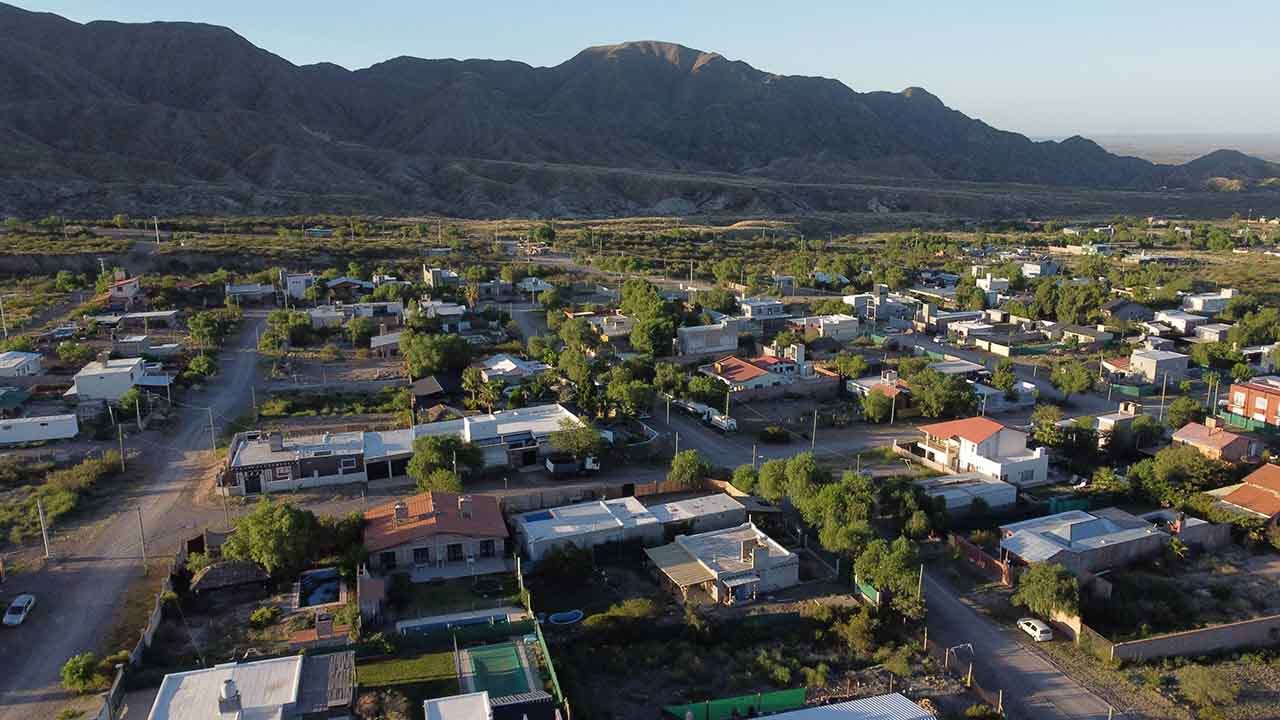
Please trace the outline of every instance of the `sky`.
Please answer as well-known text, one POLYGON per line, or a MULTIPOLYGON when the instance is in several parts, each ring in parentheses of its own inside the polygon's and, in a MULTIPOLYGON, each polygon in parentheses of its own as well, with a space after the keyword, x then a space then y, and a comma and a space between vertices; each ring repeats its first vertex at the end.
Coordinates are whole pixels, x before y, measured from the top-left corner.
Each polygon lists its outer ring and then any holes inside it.
POLYGON ((80 22, 101 19, 125 21, 184 20, 228 26, 253 43, 298 64, 328 61, 356 70, 396 56, 512 59, 538 66, 559 64, 587 46, 634 40, 664 40, 719 54, 773 73, 832 77, 859 91, 924 87, 954 109, 998 127, 1042 138, 1076 135, 1204 133, 1280 133, 1280 51, 1280 3, 1273 0, 1232 1, 1060 0, 1053 2, 986 0, 979 2, 812 0, 802 5, 754 0, 626 3, 568 0, 547 3, 492 0, 486 2, 287 0, 55 0, 21 7, 55 13, 80 22))

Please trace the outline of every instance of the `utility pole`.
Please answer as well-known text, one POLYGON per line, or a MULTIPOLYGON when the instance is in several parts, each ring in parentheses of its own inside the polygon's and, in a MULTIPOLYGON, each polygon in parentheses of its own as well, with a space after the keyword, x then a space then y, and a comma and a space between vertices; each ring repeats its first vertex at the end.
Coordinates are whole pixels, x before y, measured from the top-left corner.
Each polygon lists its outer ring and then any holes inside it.
POLYGON ((229 517, 229 509, 227 496, 229 492, 228 488, 223 488, 222 497, 222 502, 224 513, 224 524, 227 529, 231 529, 231 523, 229 517))
POLYGON ((46 560, 50 559, 51 555, 48 534, 48 530, 42 502, 38 497, 36 502, 45 555, 46 560))
POLYGON ((679 433, 677 430, 674 434, 674 454, 678 456, 679 450, 679 433))
POLYGON ((0 294, 0 324, 3 328, 4 339, 8 339, 9 335, 3 307, 3 296, 0 294))
POLYGON ((919 574, 917 596, 917 600, 922 599, 923 593, 923 579, 924 567, 923 562, 920 566, 919 574))
POLYGON ((897 393, 895 392, 894 396, 891 403, 891 410, 890 425, 894 424, 895 417, 896 413, 896 401, 897 393))
POLYGON ((1162 423, 1165 412, 1165 405, 1167 393, 1168 372, 1166 372, 1163 377, 1162 385, 1160 411, 1158 420, 1159 419, 1162 423))
POLYGON ((140 506, 136 506, 136 510, 137 514, 141 548, 142 556, 142 562, 145 576, 147 573, 147 554, 145 540, 145 535, 142 512, 140 506))
POLYGON ((815 407, 813 418, 811 434, 811 451, 816 450, 816 435, 818 416, 818 411, 815 407))
POLYGON ((752 455, 751 460, 752 468, 754 471, 757 467, 757 444, 753 442, 752 447, 752 455))
POLYGON ((157 247, 159 247, 161 243, 160 240, 160 236, 158 226, 158 217, 153 215, 153 222, 155 230, 155 238, 157 247))
POLYGON ((217 446, 216 430, 214 423, 213 410, 211 406, 208 408, 211 442, 211 448, 216 454, 217 446))
POLYGON ((120 467, 122 474, 125 470, 125 450, 123 440, 123 426, 118 424, 117 426, 119 443, 120 467))

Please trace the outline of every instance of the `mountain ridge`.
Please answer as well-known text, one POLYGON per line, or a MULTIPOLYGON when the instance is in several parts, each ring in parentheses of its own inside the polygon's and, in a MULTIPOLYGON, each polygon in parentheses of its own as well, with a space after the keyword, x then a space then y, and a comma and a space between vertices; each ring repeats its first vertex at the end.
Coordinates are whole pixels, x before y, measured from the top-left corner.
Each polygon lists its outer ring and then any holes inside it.
MULTIPOLYGON (((584 167, 737 176, 795 183, 829 183, 869 177, 1019 184, 1127 191, 1206 187, 1215 178, 1235 179, 1238 190, 1280 174, 1280 166, 1232 151, 1218 151, 1179 166, 1113 155, 1086 137, 1036 142, 963 115, 923 88, 859 93, 833 78, 776 75, 715 53, 658 40, 590 46, 555 66, 537 67, 513 60, 434 60, 402 56, 353 71, 331 63, 295 65, 224 27, 199 23, 78 22, 0 5, 0 139, 0 212, 29 213, 63 209, 76 202, 109 210, 141 210, 169 204, 194 212, 284 212, 336 197, 392 212, 442 211, 465 216, 483 213, 546 214, 562 209, 555 185, 585 186, 567 210, 585 215, 644 210, 654 199, 678 198, 677 207, 715 207, 724 199, 680 196, 682 186, 592 188, 585 180, 561 177, 543 189, 531 184, 544 167, 584 167), (495 162, 528 166, 518 179, 495 162)), ((787 199, 787 209, 820 206, 808 194, 787 199)))

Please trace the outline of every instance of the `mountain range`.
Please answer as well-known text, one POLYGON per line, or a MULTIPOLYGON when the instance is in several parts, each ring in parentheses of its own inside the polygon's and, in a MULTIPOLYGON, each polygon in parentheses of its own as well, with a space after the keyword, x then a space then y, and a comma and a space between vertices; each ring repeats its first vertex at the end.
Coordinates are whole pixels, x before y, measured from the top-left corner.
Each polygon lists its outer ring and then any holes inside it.
POLYGON ((1280 165, 1223 149, 1182 165, 1162 165, 1109 153, 1087 138, 1036 142, 967 117, 921 88, 861 94, 832 79, 774 75, 717 55, 669 43, 637 42, 589 48, 553 68, 510 61, 397 58, 353 72, 332 64, 298 66, 254 45, 227 28, 191 23, 77 22, 0 3, 0 213, 29 215, 54 211, 80 216, 106 212, 266 213, 340 211, 453 214, 462 216, 827 211, 845 202, 867 203, 852 187, 896 186, 913 208, 935 210, 921 189, 973 183, 1134 192, 1274 187, 1280 165))

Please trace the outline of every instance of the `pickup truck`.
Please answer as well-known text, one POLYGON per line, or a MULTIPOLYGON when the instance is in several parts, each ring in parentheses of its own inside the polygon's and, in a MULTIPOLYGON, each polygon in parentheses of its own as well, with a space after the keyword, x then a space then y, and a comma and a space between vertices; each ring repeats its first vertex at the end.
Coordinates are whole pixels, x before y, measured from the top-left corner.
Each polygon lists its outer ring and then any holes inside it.
POLYGON ((554 477, 567 477, 587 472, 594 472, 600 469, 599 460, 593 456, 589 456, 583 460, 567 455, 550 455, 545 460, 545 466, 547 470, 554 477))

